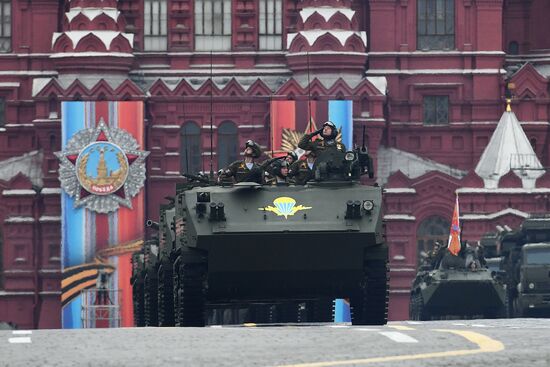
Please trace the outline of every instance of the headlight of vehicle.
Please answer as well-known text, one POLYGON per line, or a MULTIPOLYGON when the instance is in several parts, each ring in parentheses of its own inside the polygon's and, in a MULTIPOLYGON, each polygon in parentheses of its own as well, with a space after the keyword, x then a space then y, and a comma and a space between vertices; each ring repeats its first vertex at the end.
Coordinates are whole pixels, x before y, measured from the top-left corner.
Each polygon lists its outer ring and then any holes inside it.
POLYGON ((355 153, 353 152, 347 152, 345 155, 345 160, 348 161, 353 161, 355 158, 355 153))
POLYGON ((535 288, 535 284, 533 283, 529 283, 529 286, 528 284, 529 289, 534 289, 535 288))
POLYGON ((374 206, 374 205, 373 201, 369 200, 365 200, 363 203, 363 209, 367 211, 369 211, 373 210, 374 206))

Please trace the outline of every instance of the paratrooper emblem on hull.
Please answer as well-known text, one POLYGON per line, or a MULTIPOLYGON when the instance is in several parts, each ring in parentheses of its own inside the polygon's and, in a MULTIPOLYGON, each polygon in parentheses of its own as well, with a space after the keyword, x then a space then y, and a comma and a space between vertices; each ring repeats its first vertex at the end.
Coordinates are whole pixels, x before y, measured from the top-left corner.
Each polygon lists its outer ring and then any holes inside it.
POLYGON ((146 174, 144 161, 149 152, 140 150, 140 146, 132 135, 123 129, 111 128, 101 119, 97 127, 79 131, 69 140, 64 151, 55 153, 60 162, 59 173, 62 188, 73 198, 75 207, 85 207, 90 210, 100 213, 105 213, 116 211, 120 205, 132 208, 131 199, 142 189, 146 174))
POLYGON ((311 209, 313 207, 309 207, 301 205, 296 205, 296 200, 292 198, 288 197, 277 197, 273 202, 274 206, 267 206, 262 208, 258 208, 258 210, 274 212, 278 216, 283 216, 288 220, 288 216, 292 216, 298 211, 311 209))

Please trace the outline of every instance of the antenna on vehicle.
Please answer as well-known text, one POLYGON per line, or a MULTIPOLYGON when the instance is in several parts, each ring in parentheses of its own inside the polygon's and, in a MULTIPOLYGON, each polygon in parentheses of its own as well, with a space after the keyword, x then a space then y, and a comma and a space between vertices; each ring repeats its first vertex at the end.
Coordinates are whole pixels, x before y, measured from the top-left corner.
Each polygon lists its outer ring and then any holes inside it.
POLYGON ((308 92, 308 122, 306 126, 309 126, 311 123, 311 118, 312 114, 311 107, 311 93, 310 74, 310 67, 309 56, 309 52, 306 52, 307 68, 307 72, 308 92))
POLYGON ((210 96, 210 171, 209 176, 210 174, 210 180, 213 180, 213 82, 213 54, 211 49, 210 51, 210 81, 211 85, 210 96))
POLYGON ((271 146, 271 158, 274 158, 274 139, 273 129, 271 125, 272 109, 271 111, 272 103, 273 93, 270 89, 269 106, 269 127, 270 129, 269 130, 271 146))

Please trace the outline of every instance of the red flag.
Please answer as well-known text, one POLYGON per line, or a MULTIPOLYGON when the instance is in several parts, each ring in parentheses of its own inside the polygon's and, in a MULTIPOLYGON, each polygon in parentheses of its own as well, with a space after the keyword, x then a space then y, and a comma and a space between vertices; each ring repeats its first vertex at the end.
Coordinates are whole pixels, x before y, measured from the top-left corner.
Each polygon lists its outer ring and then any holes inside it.
POLYGON ((282 141, 282 133, 283 129, 296 130, 296 121, 295 117, 296 103, 292 100, 284 101, 271 101, 271 128, 272 150, 276 153, 282 153, 281 147, 282 141))
POLYGON ((460 233, 461 233, 459 219, 459 207, 458 194, 456 200, 450 231, 448 246, 449 252, 454 255, 457 256, 461 248, 460 233))

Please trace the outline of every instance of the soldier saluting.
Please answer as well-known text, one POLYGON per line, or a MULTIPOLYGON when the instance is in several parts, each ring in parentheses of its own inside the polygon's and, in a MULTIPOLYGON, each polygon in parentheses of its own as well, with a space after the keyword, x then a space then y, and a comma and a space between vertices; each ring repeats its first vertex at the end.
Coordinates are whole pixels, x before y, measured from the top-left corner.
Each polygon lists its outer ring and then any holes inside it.
POLYGON ((326 121, 323 125, 321 129, 309 134, 305 134, 299 142, 298 147, 307 151, 311 151, 318 155, 325 150, 331 149, 335 149, 342 152, 346 151, 345 145, 341 143, 336 141, 336 139, 338 132, 335 124, 330 121, 326 121), (319 134, 322 138, 311 142, 312 138, 319 134))
POLYGON ((221 172, 220 177, 221 181, 232 176, 237 183, 245 181, 251 182, 262 183, 262 171, 255 161, 255 160, 261 156, 262 152, 260 146, 252 140, 248 140, 245 145, 244 154, 244 159, 232 163, 225 169, 221 172))
POLYGON ((281 160, 287 163, 288 168, 289 167, 298 160, 298 155, 293 151, 289 151, 286 156, 278 157, 264 161, 261 167, 263 167, 265 171, 265 183, 271 183, 276 181, 275 175, 275 169, 280 167, 281 160))

